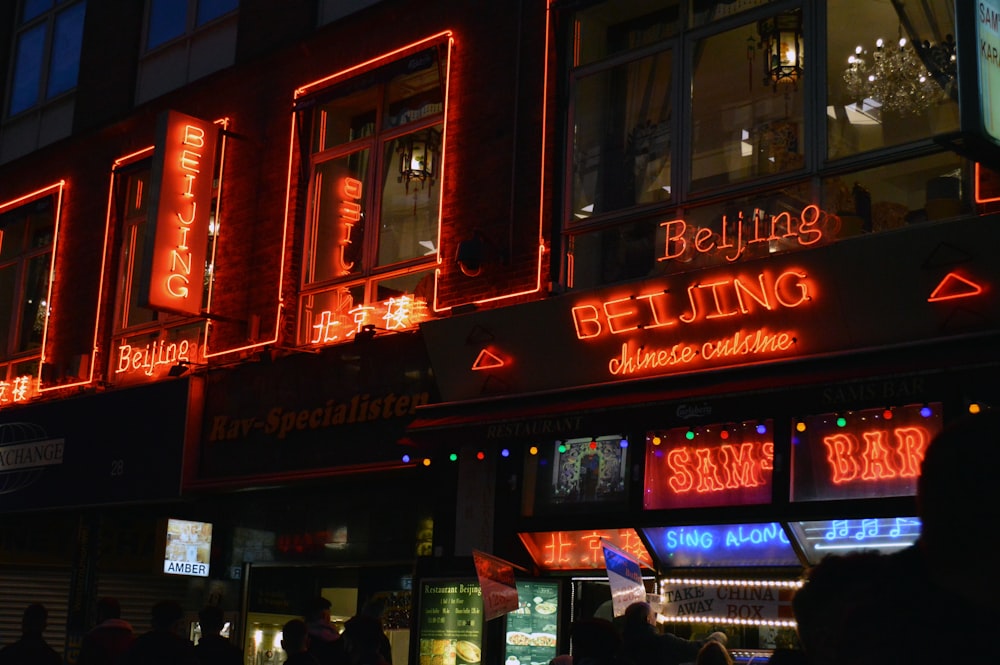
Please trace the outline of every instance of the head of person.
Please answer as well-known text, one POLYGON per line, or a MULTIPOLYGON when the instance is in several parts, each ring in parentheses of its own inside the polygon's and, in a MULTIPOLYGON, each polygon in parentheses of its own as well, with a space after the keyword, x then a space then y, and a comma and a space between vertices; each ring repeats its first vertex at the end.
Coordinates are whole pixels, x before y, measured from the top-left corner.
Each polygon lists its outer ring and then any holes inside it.
POLYGON ((306 651, 308 648, 308 629, 305 622, 300 619, 292 619, 284 624, 282 632, 281 645, 283 650, 289 655, 306 651))
POLYGON ((330 623, 331 617, 330 609, 332 604, 329 600, 321 596, 317 596, 312 598, 307 602, 303 616, 307 623, 330 623))
POLYGON ((41 635, 47 626, 48 610, 41 604, 37 603, 33 603, 28 605, 24 611, 22 618, 22 632, 26 635, 41 635))
POLYGON ((708 640, 699 650, 696 660, 696 665, 733 665, 734 662, 725 646, 720 642, 716 640, 708 640))
POLYGON ((212 605, 202 608, 199 612, 199 622, 202 635, 219 635, 225 624, 224 614, 221 608, 217 606, 212 605))
POLYGON ((962 595, 973 604, 990 604, 1000 593, 1000 568, 995 563, 991 547, 957 547, 981 532, 983 525, 994 524, 1000 517, 1000 488, 995 479, 995 470, 1000 467, 1000 412, 991 410, 976 414, 968 415, 945 426, 927 448, 921 467, 917 496, 918 514, 922 523, 919 542, 933 580, 943 588, 962 595))
POLYGON ((634 602, 626 608, 623 617, 623 631, 628 632, 639 630, 647 630, 647 627, 655 624, 655 614, 648 602, 634 602))
POLYGON ((178 602, 171 600, 162 600, 153 605, 151 615, 151 625, 154 630, 173 632, 180 634, 183 632, 180 624, 184 614, 183 609, 178 602))
POLYGON ((96 614, 98 623, 108 620, 121 618, 121 609, 119 601, 115 598, 111 597, 102 597, 97 601, 96 614))

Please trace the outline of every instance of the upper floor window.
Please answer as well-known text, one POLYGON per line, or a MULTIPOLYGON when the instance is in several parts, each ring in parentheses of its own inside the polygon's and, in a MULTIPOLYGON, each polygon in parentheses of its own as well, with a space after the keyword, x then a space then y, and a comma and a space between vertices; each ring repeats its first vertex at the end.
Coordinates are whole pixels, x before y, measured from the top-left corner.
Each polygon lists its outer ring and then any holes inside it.
MULTIPOLYGON (((109 375, 117 385, 125 385, 165 376, 180 361, 191 363, 204 362, 204 322, 199 318, 161 311, 149 306, 143 288, 150 288, 142 273, 149 268, 151 257, 146 254, 155 249, 153 211, 151 207, 151 160, 143 158, 122 165, 114 171, 116 209, 112 211, 119 236, 117 258, 118 270, 113 339, 109 356, 109 375)), ((214 192, 208 227, 209 250, 204 265, 190 266, 191 273, 186 288, 202 290, 201 302, 207 302, 213 275, 211 250, 218 230, 216 200, 214 192)), ((179 256, 178 261, 183 262, 185 257, 179 256)))
POLYGON ((76 88, 79 70, 86 2, 65 0, 23 0, 13 41, 14 47, 8 109, 8 116, 13 116, 76 88))
POLYGON ((152 49, 197 30, 203 26, 236 10, 239 4, 239 0, 149 0, 149 16, 146 50, 152 49))
POLYGON ((433 270, 437 257, 447 75, 449 50, 443 43, 415 51, 300 100, 300 112, 305 116, 311 169, 298 340, 299 344, 318 344, 350 338, 366 326, 389 330, 409 328, 426 318, 433 293, 433 270))
POLYGON ((954 54, 954 7, 950 1, 873 3, 868 0, 829 0, 825 3, 706 0, 606 0, 564 3, 571 9, 565 27, 569 111, 563 215, 566 238, 565 270, 567 287, 584 288, 807 247, 760 231, 789 224, 823 227, 823 242, 971 213, 969 164, 932 140, 959 129, 954 54), (730 241, 749 234, 753 239, 737 249, 730 241))
POLYGON ((12 402, 21 401, 37 389, 36 380, 45 330, 56 225, 62 184, 45 189, 17 203, 0 205, 0 323, 0 393, 0 406, 12 402))

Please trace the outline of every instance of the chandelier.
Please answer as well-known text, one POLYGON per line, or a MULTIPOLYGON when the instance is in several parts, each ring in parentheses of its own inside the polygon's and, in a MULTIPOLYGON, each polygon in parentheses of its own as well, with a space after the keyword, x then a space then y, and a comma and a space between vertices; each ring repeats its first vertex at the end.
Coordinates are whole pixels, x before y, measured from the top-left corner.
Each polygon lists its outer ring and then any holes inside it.
POLYGON ((907 38, 899 37, 897 47, 887 46, 881 37, 876 41, 874 50, 870 52, 859 45, 848 59, 848 65, 843 75, 848 93, 860 103, 870 99, 884 110, 897 112, 901 115, 917 115, 948 98, 955 78, 955 43, 950 34, 945 42, 936 46, 924 41, 918 49, 909 44, 907 38))
POLYGON ((409 193, 410 184, 416 182, 416 186, 422 188, 426 180, 428 187, 428 195, 437 177, 438 161, 437 157, 440 150, 441 133, 431 128, 407 135, 399 140, 397 151, 399 155, 399 166, 398 183, 406 183, 406 192, 409 193))

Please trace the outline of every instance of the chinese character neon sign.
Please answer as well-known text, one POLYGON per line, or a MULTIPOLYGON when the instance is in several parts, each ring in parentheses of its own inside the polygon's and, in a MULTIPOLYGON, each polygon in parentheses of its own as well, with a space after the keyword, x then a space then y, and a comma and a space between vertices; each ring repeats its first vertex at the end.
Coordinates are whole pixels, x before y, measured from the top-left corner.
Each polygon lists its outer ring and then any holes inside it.
POLYGON ((33 377, 29 375, 23 375, 14 377, 8 380, 0 380, 0 407, 26 402, 37 395, 36 385, 33 377))
POLYGON ((311 334, 309 338, 309 344, 324 344, 351 339, 368 326, 373 326, 377 329, 394 331, 411 329, 430 317, 425 300, 406 294, 400 295, 372 305, 362 305, 354 306, 351 297, 346 291, 339 291, 335 310, 325 309, 311 314, 311 334))
POLYGON ((599 529, 587 531, 567 531, 520 533, 520 538, 537 565, 544 570, 567 570, 600 569, 606 567, 602 542, 606 541, 618 549, 633 557, 643 566, 652 568, 652 561, 636 531, 632 529, 599 529))

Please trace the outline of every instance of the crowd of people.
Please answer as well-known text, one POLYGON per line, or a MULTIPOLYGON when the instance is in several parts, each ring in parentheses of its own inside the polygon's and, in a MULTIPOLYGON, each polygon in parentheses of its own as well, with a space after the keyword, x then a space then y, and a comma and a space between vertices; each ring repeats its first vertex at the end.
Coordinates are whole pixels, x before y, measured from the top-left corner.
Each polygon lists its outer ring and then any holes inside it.
MULTIPOLYGON (((132 625, 121 617, 120 603, 115 598, 101 598, 96 605, 96 625, 84 635, 75 663, 79 665, 244 665, 244 650, 222 634, 225 624, 224 611, 216 606, 205 606, 198 614, 201 635, 196 644, 188 636, 188 625, 182 605, 174 600, 159 601, 152 606, 149 631, 137 634, 132 625)), ((391 665, 391 647, 378 614, 366 610, 347 621, 342 634, 331 621, 330 601, 319 596, 308 603, 301 617, 284 623, 280 647, 286 652, 288 665, 391 665)), ((41 603, 32 603, 23 611, 21 637, 0 649, 0 665, 62 665, 63 656, 45 641, 43 634, 48 624, 48 611, 41 603)))

